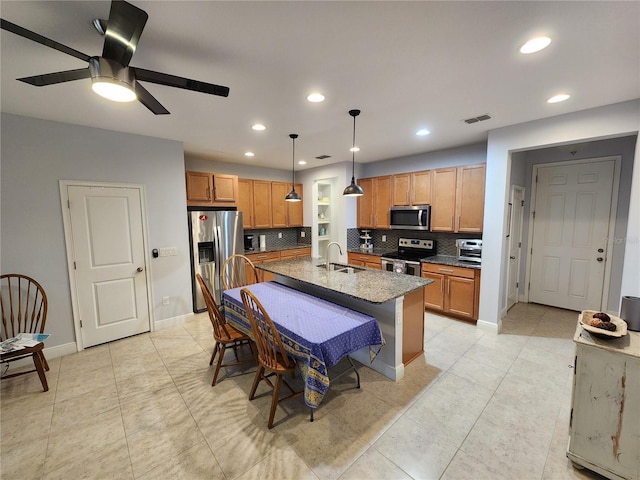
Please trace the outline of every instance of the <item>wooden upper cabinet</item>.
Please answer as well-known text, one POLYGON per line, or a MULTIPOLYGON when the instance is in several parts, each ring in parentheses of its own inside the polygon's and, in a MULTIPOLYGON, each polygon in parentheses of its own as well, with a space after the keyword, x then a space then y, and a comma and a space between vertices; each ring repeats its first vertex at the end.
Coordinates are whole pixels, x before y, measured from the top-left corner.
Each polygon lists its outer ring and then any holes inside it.
POLYGON ((213 202, 224 202, 237 203, 238 177, 234 175, 218 174, 213 174, 213 202))
MULTIPOLYGON (((288 216, 288 226, 292 227, 295 226, 303 226, 303 201, 298 202, 287 202, 288 216)), ((303 184, 295 184, 295 189, 302 199, 303 197, 303 184)))
POLYGON ((359 228, 373 228, 374 224, 373 215, 373 201, 374 197, 373 188, 373 178, 366 178, 364 179, 359 179, 358 183, 364 191, 364 195, 357 198, 357 224, 359 228))
POLYGON ((398 206, 423 205, 431 205, 431 170, 423 171, 409 173, 397 174, 393 175, 392 196, 392 206, 398 206))
POLYGON ((187 201, 204 202, 211 202, 212 198, 212 173, 186 171, 186 185, 187 201))
POLYGON ((237 201, 238 191, 238 179, 236 175, 215 174, 208 172, 200 172, 186 171, 187 206, 210 206, 214 205, 229 206, 235 206, 237 201))
POLYGON ((406 173, 404 174, 397 174, 393 175, 393 182, 392 205, 397 206, 407 206, 411 204, 411 173, 406 173))
POLYGON ((383 177, 375 177, 374 180, 374 228, 390 228, 390 214, 392 185, 392 176, 385 176, 383 177))
POLYGON ((457 167, 432 170, 432 190, 431 231, 438 232, 453 232, 455 227, 456 188, 457 180, 457 167))
POLYGON ((267 181, 253 180, 253 215, 254 217, 253 228, 271 228, 272 224, 272 220, 271 217, 272 213, 271 182, 267 181))
POLYGON ((391 206, 392 184, 392 176, 383 176, 363 179, 358 179, 358 184, 363 188, 364 192, 363 196, 358 197, 358 228, 389 228, 389 211, 391 206))
POLYGON ((287 227, 287 202, 285 201, 285 197, 289 191, 288 184, 280 182, 271 182, 271 191, 272 213, 272 222, 271 226, 276 228, 279 227, 287 227))
POLYGON ((432 196, 431 231, 470 233, 481 233, 483 226, 486 164, 479 164, 450 168, 432 170, 432 196))
POLYGON ((411 192, 412 190, 411 203, 414 205, 431 205, 432 201, 432 189, 431 180, 432 174, 431 170, 423 171, 411 173, 411 192))
POLYGON ((253 209, 253 181, 249 179, 238 179, 238 200, 237 204, 238 210, 243 213, 243 227, 246 229, 253 228, 253 216, 254 218, 253 209))
POLYGON ((458 167, 457 177, 456 200, 456 212, 457 216, 456 227, 456 232, 475 233, 481 233, 483 229, 485 186, 486 164, 458 167))

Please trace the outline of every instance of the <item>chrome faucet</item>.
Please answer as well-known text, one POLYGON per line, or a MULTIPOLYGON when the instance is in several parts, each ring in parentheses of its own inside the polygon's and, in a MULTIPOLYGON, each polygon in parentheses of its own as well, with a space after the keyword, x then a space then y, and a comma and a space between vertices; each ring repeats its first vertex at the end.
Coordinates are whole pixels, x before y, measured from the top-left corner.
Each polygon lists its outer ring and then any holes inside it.
POLYGON ((334 241, 332 241, 327 245, 326 250, 326 268, 328 272, 330 269, 330 247, 333 245, 337 245, 339 249, 339 254, 343 256, 343 252, 341 247, 339 243, 334 241))

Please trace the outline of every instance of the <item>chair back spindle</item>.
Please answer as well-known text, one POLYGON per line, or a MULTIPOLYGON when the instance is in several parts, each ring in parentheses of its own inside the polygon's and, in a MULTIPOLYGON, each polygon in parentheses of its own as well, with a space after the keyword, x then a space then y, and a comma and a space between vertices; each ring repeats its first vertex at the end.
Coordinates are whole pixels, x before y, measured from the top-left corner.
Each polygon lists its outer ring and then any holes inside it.
POLYGON ((231 337, 225 319, 206 284, 200 274, 197 274, 196 277, 204 297, 209 317, 213 328, 214 338, 216 341, 227 340, 231 337))
POLYGON ((225 290, 244 286, 259 282, 255 266, 251 260, 242 254, 233 254, 224 263, 222 269, 222 277, 223 287, 225 290))
POLYGON ((26 275, 18 274, 5 274, 0 276, 0 309, 2 316, 2 323, 0 331, 0 340, 5 340, 13 337, 20 333, 44 333, 48 306, 46 294, 39 283, 26 275))

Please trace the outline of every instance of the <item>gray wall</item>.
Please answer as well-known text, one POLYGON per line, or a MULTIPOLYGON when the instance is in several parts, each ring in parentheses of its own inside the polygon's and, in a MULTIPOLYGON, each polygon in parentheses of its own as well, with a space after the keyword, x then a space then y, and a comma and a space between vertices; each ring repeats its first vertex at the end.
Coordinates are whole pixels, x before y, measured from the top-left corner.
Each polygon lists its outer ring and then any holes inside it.
POLYGON ((2 160, 1 167, 0 271, 4 273, 24 273, 37 279, 46 290, 49 302, 49 311, 46 331, 52 334, 47 343, 47 348, 75 342, 59 187, 59 179, 144 184, 146 191, 149 249, 176 246, 179 255, 149 260, 155 321, 192 313, 183 150, 181 142, 145 137, 6 114, 1 115, 2 160), (161 306, 163 295, 171 298, 169 306, 161 306))

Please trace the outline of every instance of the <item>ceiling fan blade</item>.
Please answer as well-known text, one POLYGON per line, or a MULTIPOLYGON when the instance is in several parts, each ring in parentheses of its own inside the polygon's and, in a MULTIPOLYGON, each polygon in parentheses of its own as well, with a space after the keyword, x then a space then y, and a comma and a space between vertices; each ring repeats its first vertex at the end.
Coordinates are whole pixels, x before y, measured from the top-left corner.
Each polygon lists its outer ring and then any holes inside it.
POLYGON ((38 87, 82 79, 89 78, 91 77, 89 68, 81 68, 83 69, 78 69, 38 75, 29 77, 19 78, 18 80, 38 87))
POLYGON ((106 58, 117 62, 123 66, 128 66, 148 18, 148 14, 144 11, 124 1, 118 0, 112 0, 109 17, 107 21, 107 25, 102 56, 106 58))
POLYGON ((0 28, 11 32, 15 34, 49 47, 77 58, 84 61, 88 62, 90 57, 83 53, 72 48, 38 34, 3 19, 0 19, 0 28))
POLYGON ((136 82, 135 85, 135 91, 139 101, 152 112, 156 115, 165 115, 171 113, 155 99, 143 86, 136 82))
POLYGON ((217 85, 163 73, 143 69, 135 67, 130 67, 134 72, 136 80, 144 81, 203 93, 227 97, 229 94, 229 87, 217 85))

